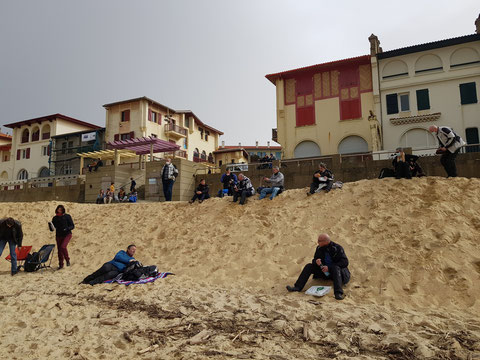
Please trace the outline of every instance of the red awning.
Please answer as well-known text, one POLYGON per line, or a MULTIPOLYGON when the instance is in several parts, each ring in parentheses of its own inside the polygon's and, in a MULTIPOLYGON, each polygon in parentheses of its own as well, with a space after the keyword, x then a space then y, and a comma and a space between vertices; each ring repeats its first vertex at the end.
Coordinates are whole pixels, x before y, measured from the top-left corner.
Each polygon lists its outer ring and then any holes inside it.
POLYGON ((119 140, 107 143, 109 149, 127 149, 133 151, 138 155, 150 154, 151 148, 152 143, 153 145, 153 153, 167 152, 171 152, 179 150, 180 146, 176 144, 156 138, 150 137, 144 137, 142 138, 138 138, 126 140, 119 140))

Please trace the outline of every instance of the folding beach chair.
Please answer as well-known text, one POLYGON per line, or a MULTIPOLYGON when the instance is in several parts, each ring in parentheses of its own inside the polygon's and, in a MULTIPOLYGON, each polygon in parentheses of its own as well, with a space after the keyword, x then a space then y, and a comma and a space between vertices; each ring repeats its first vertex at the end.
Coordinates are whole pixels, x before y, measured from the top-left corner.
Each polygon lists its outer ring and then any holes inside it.
POLYGON ((53 244, 49 244, 47 245, 43 245, 37 253, 33 253, 31 257, 26 261, 25 266, 25 271, 30 272, 36 271, 40 269, 46 269, 47 267, 51 267, 51 263, 53 256, 55 245, 53 244), (48 261, 48 266, 47 264, 48 261))
MULTIPOLYGON (((17 268, 19 269, 24 266, 24 263, 27 258, 28 255, 32 249, 32 246, 24 246, 20 247, 17 247, 15 250, 17 257, 17 268)), ((7 261, 11 261, 11 257, 9 254, 6 258, 7 261)))

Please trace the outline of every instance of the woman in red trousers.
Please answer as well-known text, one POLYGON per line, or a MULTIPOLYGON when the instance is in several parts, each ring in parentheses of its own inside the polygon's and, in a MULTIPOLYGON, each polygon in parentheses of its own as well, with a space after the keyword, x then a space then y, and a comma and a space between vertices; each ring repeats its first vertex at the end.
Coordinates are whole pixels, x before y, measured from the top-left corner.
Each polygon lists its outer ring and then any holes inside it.
POLYGON ((56 231, 56 240, 58 252, 59 264, 59 269, 62 269, 64 266, 64 260, 66 261, 66 265, 70 267, 70 258, 67 250, 67 246, 72 237, 72 232, 71 232, 74 228, 74 224, 72 219, 70 215, 66 213, 65 207, 62 205, 58 205, 55 211, 56 215, 53 217, 52 222, 55 227, 56 231))

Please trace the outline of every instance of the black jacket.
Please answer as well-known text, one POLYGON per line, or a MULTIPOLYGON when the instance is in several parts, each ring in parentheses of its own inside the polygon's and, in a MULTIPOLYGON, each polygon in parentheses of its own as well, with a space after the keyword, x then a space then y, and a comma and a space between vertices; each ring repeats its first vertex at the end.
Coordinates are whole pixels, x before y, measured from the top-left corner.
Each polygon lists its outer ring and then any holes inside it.
POLYGON ((324 177, 328 179, 325 181, 320 181, 320 179, 315 176, 313 176, 312 180, 314 184, 319 185, 326 182, 327 184, 327 188, 326 186, 325 190, 329 190, 331 189, 333 185, 333 181, 334 177, 331 171, 327 169, 326 170, 322 172, 319 170, 318 170, 313 174, 320 174, 321 177, 324 177))
POLYGON ((199 184, 196 189, 195 192, 200 191, 204 194, 208 194, 209 190, 209 188, 207 184, 204 185, 200 184, 199 184))
POLYGON ((11 228, 7 226, 6 222, 6 218, 2 218, 4 219, 0 219, 0 240, 11 240, 13 239, 17 246, 21 248, 23 240, 23 235, 22 226, 20 222, 16 220, 14 220, 14 224, 11 228))
POLYGON ((71 233, 71 230, 75 229, 74 228, 74 224, 72 219, 70 215, 69 214, 65 214, 61 216, 55 216, 53 217, 52 222, 54 225, 56 229, 56 236, 60 237, 64 237, 71 233))
POLYGON ((328 246, 320 247, 317 246, 313 261, 311 262, 316 266, 316 260, 321 258, 322 264, 326 265, 325 258, 326 253, 328 253, 332 260, 332 265, 336 265, 342 268, 347 268, 349 263, 348 259, 342 246, 331 241, 328 246))

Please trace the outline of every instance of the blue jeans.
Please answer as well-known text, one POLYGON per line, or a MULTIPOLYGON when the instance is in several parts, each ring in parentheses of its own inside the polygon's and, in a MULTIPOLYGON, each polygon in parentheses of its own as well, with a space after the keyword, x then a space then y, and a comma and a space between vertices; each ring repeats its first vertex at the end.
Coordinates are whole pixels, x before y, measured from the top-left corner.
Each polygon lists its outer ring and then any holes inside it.
POLYGON ((172 199, 172 193, 173 185, 175 181, 173 180, 166 180, 162 179, 163 188, 164 198, 165 196, 165 201, 171 201, 172 199))
POLYGON ((12 240, 0 240, 0 257, 8 241, 11 259, 11 269, 12 273, 17 271, 17 256, 15 250, 16 246, 16 242, 12 240))
POLYGON ((280 190, 280 188, 278 187, 266 187, 268 188, 263 188, 261 191, 259 199, 261 200, 261 199, 265 198, 267 194, 271 194, 270 199, 271 200, 276 196, 280 190))

